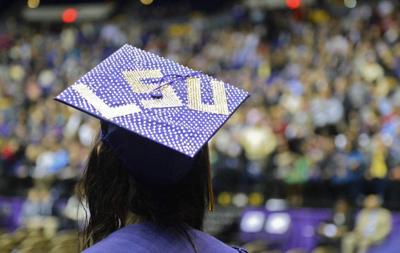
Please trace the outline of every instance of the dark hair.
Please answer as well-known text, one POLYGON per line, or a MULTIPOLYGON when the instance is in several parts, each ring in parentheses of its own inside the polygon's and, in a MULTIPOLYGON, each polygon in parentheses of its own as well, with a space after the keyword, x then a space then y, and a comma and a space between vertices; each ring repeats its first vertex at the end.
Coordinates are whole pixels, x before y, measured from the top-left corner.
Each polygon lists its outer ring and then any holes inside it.
POLYGON ((148 185, 136 180, 123 165, 118 157, 114 154, 112 149, 99 140, 94 146, 90 154, 84 174, 80 184, 81 196, 87 203, 90 214, 87 225, 82 233, 81 240, 82 249, 87 248, 106 237, 111 233, 129 223, 127 217, 131 214, 142 221, 149 221, 158 226, 172 228, 185 235, 194 247, 186 230, 187 226, 201 230, 207 201, 207 191, 208 187, 207 172, 209 168, 209 161, 207 144, 197 155, 190 171, 174 185, 148 185))

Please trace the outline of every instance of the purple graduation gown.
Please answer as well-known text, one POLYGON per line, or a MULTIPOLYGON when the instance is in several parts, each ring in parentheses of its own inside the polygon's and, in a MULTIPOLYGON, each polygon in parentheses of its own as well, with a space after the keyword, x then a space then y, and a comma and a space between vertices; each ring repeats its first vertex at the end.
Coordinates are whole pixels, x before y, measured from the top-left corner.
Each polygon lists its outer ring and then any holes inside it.
MULTIPOLYGON (((189 241, 180 235, 168 229, 162 229, 155 226, 150 223, 142 223, 138 224, 131 224, 114 232, 104 239, 82 252, 85 253, 193 253, 195 252, 189 241)), ((245 253, 248 251, 238 248, 233 248, 227 245, 215 238, 203 232, 190 228, 189 233, 198 253, 245 253)))

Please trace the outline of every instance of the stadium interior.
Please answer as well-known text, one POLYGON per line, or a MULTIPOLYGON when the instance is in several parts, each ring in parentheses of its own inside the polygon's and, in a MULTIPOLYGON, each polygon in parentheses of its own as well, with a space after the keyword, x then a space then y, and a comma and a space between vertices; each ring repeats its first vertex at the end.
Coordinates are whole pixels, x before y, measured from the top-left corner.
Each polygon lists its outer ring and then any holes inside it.
POLYGON ((243 246, 251 253, 313 253, 356 252, 385 253, 400 253, 400 95, 400 2, 396 0, 215 0, 107 0, 102 1, 26 0, 22 1, 0 1, 0 253, 78 253, 78 235, 86 221, 85 203, 76 194, 76 184, 81 177, 89 150, 99 130, 98 122, 92 118, 58 104, 53 98, 85 73, 126 43, 150 51, 211 75, 249 91, 251 97, 209 143, 216 207, 215 211, 206 215, 204 230, 229 244, 243 246), (370 210, 386 223, 370 219, 370 210), (372 239, 354 239, 361 235, 372 239))

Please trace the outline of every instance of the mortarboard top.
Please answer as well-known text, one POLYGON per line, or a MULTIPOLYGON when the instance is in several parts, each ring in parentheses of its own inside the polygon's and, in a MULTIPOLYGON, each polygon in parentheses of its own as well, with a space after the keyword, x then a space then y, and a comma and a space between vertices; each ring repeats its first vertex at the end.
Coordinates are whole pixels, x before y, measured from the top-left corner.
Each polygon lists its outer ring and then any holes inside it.
POLYGON ((183 176, 188 169, 195 156, 224 123, 244 101, 249 96, 247 92, 202 73, 181 65, 175 62, 142 50, 129 45, 124 45, 118 50, 87 73, 56 97, 56 100, 97 118, 101 121, 103 142, 111 146, 113 150, 136 177, 150 183, 159 184, 173 183, 183 176))

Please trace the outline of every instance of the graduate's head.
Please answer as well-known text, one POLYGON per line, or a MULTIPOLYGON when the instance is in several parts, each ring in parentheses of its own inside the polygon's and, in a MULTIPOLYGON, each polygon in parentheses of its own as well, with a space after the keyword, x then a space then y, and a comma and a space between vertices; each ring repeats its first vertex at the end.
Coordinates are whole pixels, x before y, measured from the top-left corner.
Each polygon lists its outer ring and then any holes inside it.
POLYGON ((247 98, 250 94, 238 88, 209 76, 153 54, 128 45, 124 46, 102 62, 57 96, 56 100, 82 111, 100 120, 101 134, 89 157, 86 171, 81 184, 91 215, 86 235, 94 242, 126 224, 129 214, 141 221, 146 220, 164 226, 182 226, 187 225, 197 228, 201 228, 207 194, 209 168, 207 144, 209 140, 247 98))
MULTIPOLYGON (((89 246, 105 237, 109 234, 129 223, 149 221, 160 226, 174 227, 180 229, 187 225, 198 229, 202 228, 204 214, 208 199, 208 181, 209 162, 207 145, 204 146, 194 158, 188 169, 179 179, 172 183, 165 184, 144 182, 129 171, 142 165, 140 161, 131 165, 131 168, 127 168, 119 157, 110 146, 99 140, 94 146, 89 157, 84 175, 80 183, 82 196, 87 203, 89 211, 88 224, 84 232, 84 247, 89 246)), ((154 169, 149 166, 148 170, 154 169)), ((164 169, 160 164, 160 169, 164 169)))

